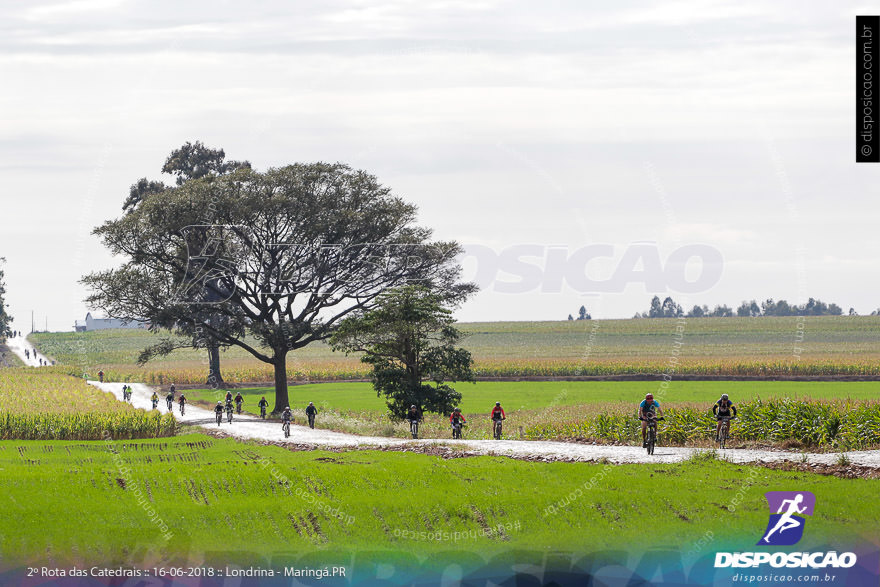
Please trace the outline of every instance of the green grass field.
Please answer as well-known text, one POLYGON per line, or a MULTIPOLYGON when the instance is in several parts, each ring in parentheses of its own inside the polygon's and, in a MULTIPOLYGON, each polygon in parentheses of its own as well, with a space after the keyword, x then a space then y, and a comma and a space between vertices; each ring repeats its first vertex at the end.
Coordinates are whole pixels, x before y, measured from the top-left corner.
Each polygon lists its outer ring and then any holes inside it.
POLYGON ((764 491, 809 488, 821 503, 800 548, 876 532, 880 480, 851 480, 743 466, 707 459, 672 465, 617 465, 525 462, 493 457, 450 458, 394 452, 300 452, 196 435, 167 439, 108 443, 19 441, 0 441, 0 466, 4 479, 4 514, 0 520, 0 548, 6 561, 95 562, 106 566, 199 558, 206 553, 236 553, 235 563, 244 564, 277 553, 324 552, 324 560, 334 553, 376 549, 421 554, 458 550, 488 554, 511 550, 586 552, 637 545, 641 551, 660 546, 687 551, 711 529, 716 533, 713 548, 735 543, 753 544, 768 521, 764 491), (645 518, 650 518, 651 532, 645 532, 645 518))
MULTIPOLYGON (((880 375, 880 316, 826 316, 822 317, 703 318, 685 320, 676 373, 732 375, 880 375)), ((572 375, 591 375, 633 373, 661 373, 668 368, 678 321, 669 319, 467 323, 458 325, 468 334, 462 345, 473 353, 478 376, 572 375)), ((157 383, 200 383, 206 379, 207 367, 204 350, 182 349, 163 359, 140 368, 134 364, 139 351, 160 338, 144 330, 115 330, 82 333, 39 333, 29 336, 42 352, 63 364, 55 368, 78 375, 103 369, 111 379, 157 383)), ((367 376, 367 368, 355 357, 334 353, 324 344, 318 343, 291 353, 287 359, 290 379, 349 379, 367 376)), ((272 381, 272 369, 236 347, 222 353, 222 369, 225 379, 235 382, 272 381)))
MULTIPOLYGON (((654 393, 664 406, 679 403, 704 403, 709 410, 722 393, 727 393, 735 402, 757 398, 782 398, 880 400, 880 382, 797 382, 775 381, 671 381, 664 392, 660 387, 660 382, 545 381, 525 382, 484 382, 455 384, 464 397, 460 406, 465 414, 488 414, 497 400, 511 416, 519 410, 538 410, 562 406, 591 404, 628 403, 635 407, 647 393, 654 393)), ((384 414, 387 410, 384 399, 377 396, 369 382, 334 382, 289 386, 289 394, 294 409, 303 410, 310 400, 321 410, 332 410, 341 414, 365 412, 384 414)), ((274 388, 270 387, 234 389, 234 393, 241 392, 245 399, 244 410, 258 415, 258 399, 264 395, 274 407, 274 388)), ((186 390, 188 400, 214 403, 221 398, 215 389, 186 390)))

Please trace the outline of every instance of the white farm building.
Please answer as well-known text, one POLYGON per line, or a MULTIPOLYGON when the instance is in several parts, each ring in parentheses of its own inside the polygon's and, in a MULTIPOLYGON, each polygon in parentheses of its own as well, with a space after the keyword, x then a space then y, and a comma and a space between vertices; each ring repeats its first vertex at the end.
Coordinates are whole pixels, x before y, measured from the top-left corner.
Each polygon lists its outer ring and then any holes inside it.
POLYGON ((84 320, 75 320, 75 332, 82 332, 108 329, 131 328, 146 328, 146 324, 139 321, 126 322, 120 319, 100 318, 94 318, 89 311, 84 320))

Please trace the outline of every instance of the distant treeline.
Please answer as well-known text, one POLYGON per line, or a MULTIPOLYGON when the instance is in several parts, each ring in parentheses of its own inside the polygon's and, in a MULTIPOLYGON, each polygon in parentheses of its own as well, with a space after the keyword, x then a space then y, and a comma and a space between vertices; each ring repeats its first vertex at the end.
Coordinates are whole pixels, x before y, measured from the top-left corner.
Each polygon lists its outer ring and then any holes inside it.
MULTIPOLYGON (((801 305, 791 304, 784 300, 775 301, 771 298, 759 304, 756 300, 744 301, 735 309, 725 305, 716 305, 712 310, 706 305, 694 305, 690 311, 685 312, 684 308, 670 297, 666 297, 662 302, 658 296, 654 296, 648 311, 634 314, 633 318, 668 318, 737 317, 786 316, 838 316, 844 313, 841 307, 834 303, 827 303, 810 297, 807 303, 801 305)), ((570 313, 567 320, 590 320, 591 316, 585 307, 581 306, 575 319, 570 313)), ((857 317, 858 313, 853 308, 849 308, 848 315, 857 317)), ((871 312, 872 316, 880 315, 880 308, 871 312)))
MULTIPOLYGON (((662 302, 657 295, 652 299, 650 309, 646 312, 636 313, 634 318, 723 317, 804 316, 843 315, 843 309, 835 303, 826 303, 811 297, 805 305, 789 304, 786 300, 775 301, 771 298, 759 304, 756 300, 744 301, 735 310, 726 305, 716 305, 714 309, 710 309, 707 305, 694 305, 690 311, 685 312, 681 305, 677 303, 670 297, 665 298, 662 302)), ((849 315, 856 315, 855 311, 850 307, 849 315)))

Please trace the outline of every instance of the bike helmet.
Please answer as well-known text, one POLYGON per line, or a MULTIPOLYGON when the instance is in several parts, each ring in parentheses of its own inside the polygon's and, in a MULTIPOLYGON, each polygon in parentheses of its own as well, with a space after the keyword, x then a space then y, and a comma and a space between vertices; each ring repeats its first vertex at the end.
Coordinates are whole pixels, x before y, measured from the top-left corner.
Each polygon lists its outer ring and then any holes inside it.
POLYGON ((290 408, 291 407, 287 406, 286 405, 285 410, 289 410, 290 408))
POLYGON ((496 406, 500 406, 500 402, 496 402, 495 406, 496 404, 496 406))
POLYGON ((414 405, 411 405, 410 409, 416 409, 416 405, 412 404, 414 405))
POLYGON ((647 395, 646 393, 645 399, 649 401, 652 400, 653 400, 653 394, 649 393, 647 395))
POLYGON ((456 412, 460 412, 460 408, 457 408, 457 407, 453 410, 456 412))
POLYGON ((728 394, 722 394, 721 396, 721 400, 728 400, 728 394))
POLYGON ((218 405, 222 405, 222 401, 218 401, 218 403, 217 401, 218 405))
POLYGON ((310 401, 309 404, 310 406, 313 405, 313 402, 310 401))

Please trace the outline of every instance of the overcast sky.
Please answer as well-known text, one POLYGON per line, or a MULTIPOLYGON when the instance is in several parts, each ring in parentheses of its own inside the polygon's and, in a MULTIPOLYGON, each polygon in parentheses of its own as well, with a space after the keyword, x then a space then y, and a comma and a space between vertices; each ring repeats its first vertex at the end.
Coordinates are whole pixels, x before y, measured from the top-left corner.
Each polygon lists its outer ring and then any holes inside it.
POLYGON ((116 263, 90 233, 94 226, 119 215, 130 185, 140 177, 158 178, 166 154, 186 141, 200 140, 260 169, 300 161, 343 161, 370 171, 402 197, 419 205, 421 221, 443 239, 458 239, 476 254, 463 259, 467 276, 482 279, 483 290, 457 313, 462 320, 561 319, 584 303, 595 317, 629 317, 666 289, 686 304, 736 304, 745 299, 818 297, 864 313, 880 307, 880 165, 854 164, 854 16, 876 13, 876 4, 844 2, 497 2, 492 0, 271 2, 77 0, 70 2, 2 2, 0 12, 0 77, 3 81, 0 134, 0 256, 4 256, 9 303, 18 327, 28 330, 33 309, 40 329, 67 330, 86 313, 80 276, 116 263), (700 267, 701 252, 684 268, 668 261, 680 249, 717 252, 723 260, 700 267), (520 258, 528 267, 491 276, 491 257, 504 254, 508 270, 518 251, 538 256, 520 258), (592 286, 562 276, 567 256, 569 272, 586 271, 592 286), (602 258, 575 254, 588 245, 604 245, 602 258), (684 270, 695 291, 683 292, 673 273, 684 270))

